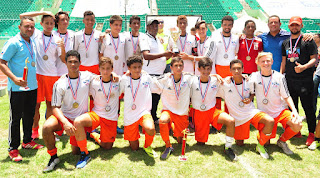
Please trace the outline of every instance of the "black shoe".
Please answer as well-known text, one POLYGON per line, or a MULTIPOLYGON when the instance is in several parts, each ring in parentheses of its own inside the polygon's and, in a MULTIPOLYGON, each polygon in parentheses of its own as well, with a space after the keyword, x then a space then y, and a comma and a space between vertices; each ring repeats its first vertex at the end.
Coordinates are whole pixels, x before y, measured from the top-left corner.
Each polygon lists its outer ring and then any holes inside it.
POLYGON ((238 158, 235 154, 232 148, 228 148, 227 150, 225 147, 224 152, 232 161, 237 161, 238 159, 238 158))
POLYGON ((174 148, 172 147, 167 147, 163 153, 162 154, 160 158, 163 160, 165 160, 171 155, 174 150, 174 148))
POLYGON ((48 165, 43 169, 43 172, 49 172, 53 170, 60 161, 58 157, 56 156, 58 155, 53 155, 49 161, 48 165))

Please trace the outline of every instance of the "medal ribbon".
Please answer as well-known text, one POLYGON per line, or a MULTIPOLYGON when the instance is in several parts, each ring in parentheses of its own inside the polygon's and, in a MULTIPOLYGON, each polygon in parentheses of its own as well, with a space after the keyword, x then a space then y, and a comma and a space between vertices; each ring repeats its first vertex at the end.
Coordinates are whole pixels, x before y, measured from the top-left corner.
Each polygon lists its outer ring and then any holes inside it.
POLYGON ((112 39, 113 46, 116 54, 117 54, 117 52, 119 44, 120 39, 120 35, 119 34, 118 39, 117 46, 115 46, 115 44, 113 36, 110 34, 110 35, 112 39))
POLYGON ((182 44, 181 37, 182 36, 179 36, 180 40, 178 41, 180 41, 180 45, 183 52, 185 51, 185 48, 187 40, 187 33, 185 39, 183 46, 182 44))
POLYGON ((263 78, 261 73, 260 71, 261 79, 263 87, 264 96, 267 97, 269 91, 272 78, 272 73, 270 79, 267 86, 267 89, 265 88, 264 81, 263 83, 263 78), (265 91, 267 90, 267 92, 265 91))
POLYGON ((102 79, 100 76, 100 82, 102 89, 103 92, 106 99, 107 99, 107 103, 109 103, 111 93, 112 85, 112 81, 110 81, 110 85, 108 93, 108 94, 107 96, 105 90, 102 79))
POLYGON ((133 102, 134 104, 137 94, 137 92, 139 88, 141 80, 141 76, 139 79, 139 82, 137 87, 134 93, 133 92, 133 87, 132 78, 130 77, 131 92, 132 94, 133 102))
POLYGON ((52 38, 52 34, 51 33, 49 41, 47 45, 45 44, 45 40, 44 33, 42 33, 43 44, 44 48, 44 52, 46 53, 49 48, 49 47, 51 43, 52 38))
POLYGON ((181 77, 179 87, 177 91, 177 87, 176 87, 173 75, 172 74, 173 87, 174 85, 176 99, 179 100, 180 90, 181 92, 181 87, 183 76, 183 74, 181 77))
MULTIPOLYGON (((64 46, 66 47, 67 42, 68 38, 68 33, 67 31, 64 37, 65 38, 64 41, 64 46)), ((58 30, 59 37, 62 39, 60 32, 58 30)))
POLYGON ((292 54, 296 51, 296 47, 301 37, 301 34, 300 34, 296 42, 295 43, 293 50, 292 47, 292 39, 290 35, 290 49, 292 53, 292 54))
POLYGON ((89 40, 88 45, 86 42, 85 33, 83 33, 84 43, 85 43, 86 51, 87 52, 91 42, 94 32, 94 30, 93 30, 89 38, 89 40))
POLYGON ((208 87, 210 84, 210 76, 208 82, 208 83, 206 87, 205 92, 206 93, 202 94, 202 87, 200 79, 200 76, 199 79, 199 85, 202 98, 202 103, 204 103, 207 93, 209 87, 208 87))
POLYGON ((72 86, 72 84, 70 80, 70 78, 68 75, 68 82, 70 89, 71 87, 71 92, 74 99, 75 101, 77 97, 77 92, 79 87, 80 75, 80 73, 78 77, 78 78, 76 91, 74 93, 74 90, 72 86))
POLYGON ((248 48, 248 45, 247 38, 245 38, 246 46, 246 47, 248 54, 249 57, 250 51, 251 49, 254 41, 254 37, 252 40, 251 45, 250 43, 250 48, 248 48))
MULTIPOLYGON (((130 31, 130 36, 132 41, 132 45, 134 50, 134 55, 136 52, 137 46, 139 42, 139 35, 138 35, 136 44, 134 44, 134 42, 133 37, 131 32, 130 31)), ((118 42, 118 44, 119 44, 119 43, 118 42)))
POLYGON ((238 93, 242 100, 244 99, 243 93, 245 84, 245 82, 242 78, 242 94, 239 93, 241 92, 239 92, 237 87, 234 81, 232 80, 233 83, 238 93))
POLYGON ((33 52, 32 41, 30 38, 30 44, 31 50, 29 47, 26 41, 24 39, 24 42, 27 47, 32 59, 33 59, 33 52))
POLYGON ((230 46, 231 42, 231 36, 233 35, 230 35, 230 38, 228 46, 226 48, 225 38, 222 34, 221 32, 222 39, 223 37, 223 42, 225 50, 225 52, 227 52, 230 46))
POLYGON ((199 51, 200 52, 200 56, 203 56, 203 54, 205 43, 208 37, 206 35, 206 37, 204 41, 202 46, 201 47, 201 43, 199 39, 199 44, 200 48, 199 51))

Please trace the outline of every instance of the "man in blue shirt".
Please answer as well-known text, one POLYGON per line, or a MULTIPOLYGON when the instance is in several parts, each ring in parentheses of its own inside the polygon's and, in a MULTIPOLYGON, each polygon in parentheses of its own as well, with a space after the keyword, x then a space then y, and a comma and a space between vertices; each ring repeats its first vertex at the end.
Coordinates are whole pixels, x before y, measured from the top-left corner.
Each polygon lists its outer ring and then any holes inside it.
POLYGON ((8 89, 10 104, 9 139, 8 137, 9 145, 9 156, 11 160, 17 162, 22 161, 22 157, 19 153, 18 148, 20 145, 20 123, 21 117, 23 124, 23 133, 24 131, 22 148, 27 149, 41 149, 43 146, 34 142, 31 137, 32 131, 33 119, 35 111, 37 92, 36 69, 36 47, 33 41, 30 37, 33 35, 35 23, 33 19, 29 17, 22 18, 19 26, 20 32, 14 37, 8 40, 5 44, 0 55, 0 70, 9 77, 8 84, 8 89), (23 79, 24 67, 28 68, 26 81, 23 79))

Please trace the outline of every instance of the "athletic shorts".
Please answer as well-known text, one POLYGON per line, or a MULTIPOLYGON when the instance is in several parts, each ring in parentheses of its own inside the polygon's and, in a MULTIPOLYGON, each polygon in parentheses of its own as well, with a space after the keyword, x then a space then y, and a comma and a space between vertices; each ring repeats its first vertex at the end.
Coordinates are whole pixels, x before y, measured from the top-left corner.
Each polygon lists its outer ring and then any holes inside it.
POLYGON ((264 124, 259 123, 259 122, 262 118, 266 116, 267 115, 263 112, 259 112, 251 119, 247 122, 239 126, 235 127, 234 139, 237 140, 244 140, 249 138, 250 132, 250 124, 252 124, 257 130, 261 131, 263 129, 264 125, 264 124))
POLYGON ((209 110, 205 111, 196 110, 195 108, 194 118, 195 130, 195 137, 196 141, 201 142, 207 142, 209 133, 210 133, 210 124, 218 130, 219 130, 222 128, 223 124, 219 124, 218 121, 219 115, 224 112, 214 107, 209 110))
POLYGON ((231 72, 230 71, 230 67, 229 65, 227 66, 216 65, 215 67, 216 69, 216 73, 218 74, 223 78, 227 77, 228 76, 232 76, 231 72))
POLYGON ((178 137, 182 137, 185 135, 181 132, 185 129, 188 128, 189 124, 188 115, 179 115, 175 114, 168 110, 163 110, 161 114, 161 115, 163 114, 167 115, 170 119, 169 127, 170 125, 173 131, 173 136, 178 137))
POLYGON ((46 76, 38 74, 36 74, 37 82, 38 82, 37 99, 37 103, 41 103, 43 101, 50 101, 51 103, 52 99, 53 87, 54 83, 60 78, 57 76, 46 76))
MULTIPOLYGON (((92 132, 92 130, 93 130, 99 126, 100 122, 98 118, 91 118, 92 122, 92 126, 90 127, 85 127, 85 132, 92 132)), ((52 118, 56 119, 60 125, 62 129, 58 131, 55 131, 56 134, 60 136, 62 135, 64 131, 63 124, 62 122, 53 115, 52 114, 49 118, 49 119, 52 118)), ((74 146, 78 147, 76 138, 74 137, 76 136, 70 136, 70 144, 74 146)), ((70 120, 71 119, 67 118, 70 123, 74 125, 74 121, 70 120)))
POLYGON ((88 71, 98 75, 100 75, 99 66, 100 65, 86 66, 80 65, 79 70, 82 71, 88 71))
POLYGON ((278 123, 281 123, 283 127, 283 128, 287 128, 287 123, 290 119, 291 121, 291 112, 287 109, 283 110, 275 119, 274 117, 274 126, 272 131, 271 138, 275 138, 276 136, 277 131, 277 127, 278 123))
POLYGON ((100 129, 101 127, 100 134, 100 138, 101 142, 114 142, 117 135, 117 121, 113 121, 103 118, 99 116, 93 111, 87 113, 90 115, 92 121, 99 120, 100 122, 100 129))
POLYGON ((139 125, 142 126, 144 122, 148 120, 152 122, 154 122, 152 116, 149 114, 144 114, 139 120, 132 124, 127 126, 124 126, 124 139, 130 141, 135 141, 139 139, 140 137, 139 129, 139 125))

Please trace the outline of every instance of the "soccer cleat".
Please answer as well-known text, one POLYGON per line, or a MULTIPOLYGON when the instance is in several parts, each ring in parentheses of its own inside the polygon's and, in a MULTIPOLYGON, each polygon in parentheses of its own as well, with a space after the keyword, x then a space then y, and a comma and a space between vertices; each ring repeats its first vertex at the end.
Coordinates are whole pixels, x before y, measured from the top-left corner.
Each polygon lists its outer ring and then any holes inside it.
POLYGON ((311 145, 314 140, 314 133, 309 133, 308 137, 307 138, 306 145, 309 146, 311 145))
POLYGON ((232 161, 237 161, 238 159, 238 158, 234 152, 232 148, 224 148, 224 152, 231 160, 232 161))
POLYGON ((308 149, 313 150, 318 149, 316 148, 320 147, 320 142, 318 141, 313 141, 312 143, 308 148, 308 149))
POLYGON ((91 157, 89 153, 87 154, 84 153, 86 152, 81 152, 80 156, 80 160, 78 162, 76 166, 76 168, 82 168, 86 166, 87 164, 91 159, 91 157))
POLYGON ((9 156, 11 160, 15 162, 19 162, 22 161, 22 156, 20 155, 18 150, 17 149, 13 149, 15 150, 11 150, 9 153, 9 156))
POLYGON ((174 148, 172 147, 167 147, 163 153, 162 152, 161 159, 165 160, 171 155, 174 150, 174 148))
POLYGON ((294 154, 292 150, 289 149, 291 148, 289 148, 287 143, 280 140, 279 141, 278 139, 277 144, 281 149, 282 147, 282 151, 283 150, 285 154, 289 155, 294 154))
POLYGON ((53 155, 55 156, 51 156, 51 157, 48 164, 43 170, 43 172, 49 172, 53 170, 60 161, 58 157, 56 156, 58 155, 53 155))
POLYGON ((262 146, 259 142, 256 148, 257 152, 259 152, 262 157, 266 159, 270 158, 269 157, 269 156, 266 150, 263 145, 262 146))
POLYGON ((32 132, 32 136, 31 136, 33 140, 35 140, 39 139, 39 135, 38 130, 35 131, 34 129, 32 132))
POLYGON ((28 143, 22 143, 22 148, 27 149, 40 149, 44 147, 44 146, 37 143, 33 141, 32 141, 28 143))
POLYGON ((123 134, 124 132, 124 130, 118 127, 117 128, 117 133, 119 134, 123 134))
POLYGON ((157 158, 158 156, 158 154, 150 147, 152 146, 150 146, 146 148, 144 147, 143 146, 144 151, 151 157, 153 158, 157 158))

